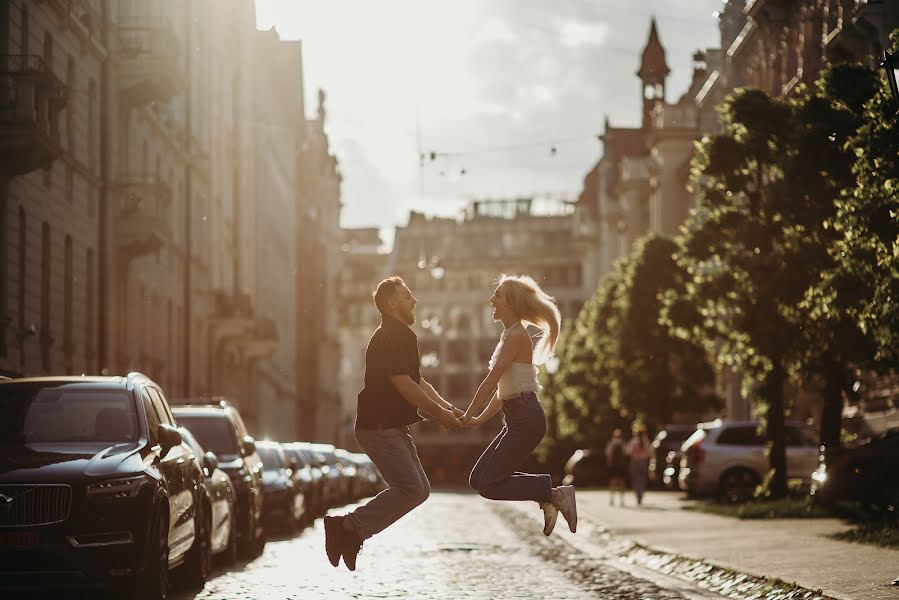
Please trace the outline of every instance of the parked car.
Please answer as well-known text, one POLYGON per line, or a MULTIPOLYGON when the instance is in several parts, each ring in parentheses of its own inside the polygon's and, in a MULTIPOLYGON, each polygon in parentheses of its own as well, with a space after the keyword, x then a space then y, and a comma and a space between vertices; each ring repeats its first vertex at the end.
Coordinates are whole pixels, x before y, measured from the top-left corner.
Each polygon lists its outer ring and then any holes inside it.
POLYGON ((204 475, 208 514, 210 515, 209 532, 209 543, 212 556, 220 556, 229 564, 236 561, 238 548, 236 496, 230 478, 219 468, 216 455, 209 451, 205 451, 190 431, 183 426, 178 428, 185 443, 190 447, 202 469, 204 475))
POLYGON ((345 498, 345 502, 353 502, 360 498, 361 492, 361 483, 358 477, 358 473, 356 464, 352 457, 350 452, 344 449, 336 448, 334 453, 341 466, 341 475, 345 482, 344 488, 345 498))
POLYGON ((284 524, 289 531, 298 531, 302 525, 304 510, 304 499, 301 482, 284 450, 278 442, 264 441, 256 444, 257 450, 263 462, 264 516, 266 523, 270 526, 284 524))
MULTIPOLYGON (((292 443, 282 443, 281 445, 290 463, 291 468, 302 490, 304 502, 303 525, 314 523, 317 508, 316 503, 317 499, 316 480, 315 472, 303 450, 292 443)), ((317 475, 320 479, 320 470, 317 475)))
MULTIPOLYGON (((725 502, 740 502, 751 498, 755 489, 769 469, 769 461, 766 450, 766 442, 758 433, 759 423, 755 421, 717 421, 700 423, 695 431, 683 444, 679 478, 680 488, 691 495, 715 495, 725 502)), ((802 422, 787 422, 786 429, 787 476, 810 482, 810 473, 816 468, 818 457, 817 433, 802 422)))
POLYGON ((604 485, 608 479, 604 450, 578 449, 572 455, 566 463, 564 469, 565 475, 563 479, 563 485, 604 485))
POLYGON ((227 400, 215 403, 206 405, 197 404, 177 406, 173 409, 178 423, 190 430, 203 447, 216 455, 219 468, 227 474, 231 480, 237 500, 239 552, 246 557, 260 556, 265 544, 265 535, 263 523, 263 508, 264 498, 262 476, 263 467, 255 445, 255 440, 249 435, 237 410, 227 400))
POLYGON ((675 490, 677 486, 677 472, 679 464, 679 450, 684 441, 695 431, 696 427, 692 425, 667 424, 660 428, 652 442, 653 449, 648 468, 649 479, 657 487, 667 487, 675 490))
POLYGON ((293 445, 302 450, 306 457, 313 471, 313 476, 316 481, 317 492, 316 497, 317 515, 323 515, 328 509, 336 504, 335 493, 335 487, 332 482, 334 476, 328 476, 331 469, 326 460, 325 456, 314 447, 317 445, 306 442, 294 442, 293 445))
POLYGON ((335 447, 330 444, 322 444, 314 443, 309 445, 312 450, 318 455, 321 462, 321 470, 325 480, 325 488, 328 508, 341 505, 345 503, 347 483, 341 474, 342 466, 334 453, 335 447))
POLYGON ((829 503, 846 500, 856 501, 883 508, 896 505, 899 498, 899 428, 893 428, 852 448, 836 447, 830 448, 822 446, 819 453, 819 465, 811 476, 812 482, 810 493, 814 500, 829 503))
POLYGON ((312 451, 302 443, 298 442, 282 444, 289 458, 296 459, 301 471, 301 480, 305 481, 304 473, 308 473, 308 481, 305 485, 304 492, 305 507, 306 511, 305 520, 308 524, 313 523, 316 516, 323 514, 327 509, 324 500, 324 483, 321 470, 317 463, 312 451))
POLYGON ((168 592, 170 570, 180 565, 188 584, 202 585, 208 573, 208 546, 199 542, 205 534, 205 485, 200 468, 182 438, 161 388, 140 372, 121 377, 55 377, 0 379, 0 491, 5 507, 0 513, 0 561, 3 584, 22 585, 70 584, 87 581, 115 586, 124 597, 164 598, 168 592))
POLYGON ((372 461, 368 455, 363 453, 354 453, 350 455, 356 464, 357 477, 359 480, 359 498, 364 498, 374 496, 387 487, 386 484, 372 461))

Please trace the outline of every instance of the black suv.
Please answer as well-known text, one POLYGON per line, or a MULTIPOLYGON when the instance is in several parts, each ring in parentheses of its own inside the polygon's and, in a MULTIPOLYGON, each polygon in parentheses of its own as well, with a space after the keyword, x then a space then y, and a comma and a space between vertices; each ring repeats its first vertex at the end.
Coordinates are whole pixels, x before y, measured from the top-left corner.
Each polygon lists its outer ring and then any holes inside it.
POLYGON ((264 489, 263 484, 263 464, 256 450, 255 441, 249 434, 236 408, 225 400, 209 404, 192 404, 175 406, 173 410, 179 424, 188 429, 205 449, 215 454, 218 460, 218 467, 231 478, 237 498, 238 538, 241 554, 249 558, 260 555, 266 543, 263 522, 264 489))
POLYGON ((202 471, 174 424, 174 418, 159 386, 142 374, 132 373, 125 377, 56 377, 0 379, 0 561, 3 586, 44 586, 50 584, 104 583, 128 589, 127 597, 165 598, 171 568, 184 564, 190 583, 201 584, 208 573, 208 544, 196 543, 202 534, 204 485, 202 471))

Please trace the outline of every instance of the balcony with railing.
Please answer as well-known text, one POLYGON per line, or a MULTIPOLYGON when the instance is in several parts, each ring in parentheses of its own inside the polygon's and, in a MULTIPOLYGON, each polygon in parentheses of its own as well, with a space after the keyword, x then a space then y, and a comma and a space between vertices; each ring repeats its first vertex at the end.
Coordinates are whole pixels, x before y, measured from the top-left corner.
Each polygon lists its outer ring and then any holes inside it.
POLYGON ((115 231, 118 249, 123 259, 129 261, 144 255, 156 252, 172 239, 171 219, 172 194, 169 186, 152 178, 140 176, 125 176, 114 186, 117 204, 115 231))
POLYGON ((58 129, 58 113, 66 105, 67 89, 40 57, 35 55, 0 55, 0 169, 8 176, 22 175, 36 169, 49 166, 61 153, 58 129))
POLYGON ((163 17, 142 16, 138 17, 124 17, 118 21, 115 32, 116 38, 114 47, 115 80, 123 102, 129 106, 138 106, 154 101, 165 101, 181 93, 187 84, 181 41, 170 21, 163 17))

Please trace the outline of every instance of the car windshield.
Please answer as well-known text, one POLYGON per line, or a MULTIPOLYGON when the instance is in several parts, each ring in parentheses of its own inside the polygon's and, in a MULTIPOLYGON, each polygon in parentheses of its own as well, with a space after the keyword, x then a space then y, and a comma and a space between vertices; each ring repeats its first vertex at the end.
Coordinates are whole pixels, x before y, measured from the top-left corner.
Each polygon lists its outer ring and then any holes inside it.
POLYGON ((284 468, 285 462, 283 454, 275 447, 257 445, 257 451, 262 461, 264 469, 268 471, 284 468))
POLYGON ((186 427, 193 435, 204 449, 213 453, 220 458, 239 456, 239 449, 237 443, 237 435, 230 421, 226 418, 214 415, 190 415, 176 414, 176 419, 179 425, 186 427))
POLYGON ((112 390, 92 388, 84 384, 23 384, 0 385, 0 443, 8 444, 25 443, 81 443, 88 442, 133 443, 139 439, 138 421, 133 396, 125 390, 112 390))

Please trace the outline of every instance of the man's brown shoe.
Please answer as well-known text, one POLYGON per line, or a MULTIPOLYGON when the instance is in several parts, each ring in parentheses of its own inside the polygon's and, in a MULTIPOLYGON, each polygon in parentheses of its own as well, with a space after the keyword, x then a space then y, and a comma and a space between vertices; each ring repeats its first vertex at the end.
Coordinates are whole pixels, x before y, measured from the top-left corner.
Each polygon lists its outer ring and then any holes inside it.
POLYGON ((344 516, 333 517, 331 516, 324 516, 325 542, 325 547, 327 556, 332 566, 337 567, 339 564, 342 548, 344 545, 345 536, 348 534, 343 527, 344 516))
POLYGON ((364 541, 354 532, 343 530, 343 544, 341 552, 345 564, 350 571, 354 571, 356 567, 356 559, 361 550, 364 541))

